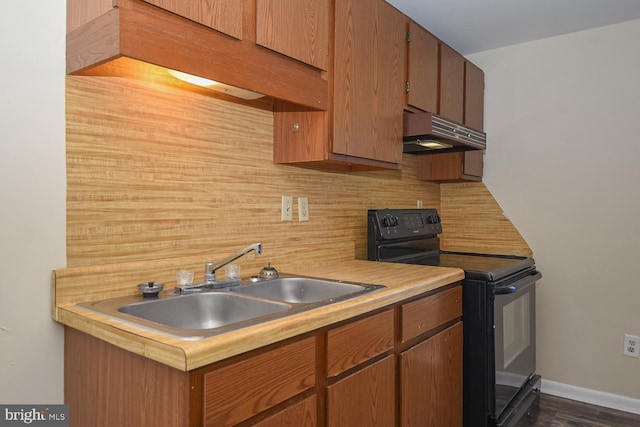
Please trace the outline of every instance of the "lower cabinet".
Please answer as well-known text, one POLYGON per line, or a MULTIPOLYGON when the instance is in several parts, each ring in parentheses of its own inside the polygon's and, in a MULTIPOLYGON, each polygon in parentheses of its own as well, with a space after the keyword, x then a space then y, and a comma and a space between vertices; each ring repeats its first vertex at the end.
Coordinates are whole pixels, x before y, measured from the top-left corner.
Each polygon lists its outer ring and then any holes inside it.
POLYGON ((395 359, 392 354, 348 376, 327 387, 327 420, 326 425, 330 427, 355 427, 394 426, 396 417, 395 392, 395 359))
POLYGON ((317 426, 316 401, 316 396, 314 395, 292 405, 261 421, 259 421, 253 425, 260 427, 277 427, 288 426, 311 427, 317 426))
POLYGON ((367 427, 416 426, 425 427, 462 426, 462 287, 457 283, 436 291, 330 326, 188 372, 180 371, 67 327, 65 331, 65 401, 70 407, 70 426, 152 425, 188 427, 203 426, 318 427, 367 427))
POLYGON ((401 422, 401 427, 443 426, 462 426, 462 420, 462 355, 460 351, 462 343, 462 324, 458 323, 449 328, 401 353, 400 358, 400 393, 402 397, 400 404, 401 422))

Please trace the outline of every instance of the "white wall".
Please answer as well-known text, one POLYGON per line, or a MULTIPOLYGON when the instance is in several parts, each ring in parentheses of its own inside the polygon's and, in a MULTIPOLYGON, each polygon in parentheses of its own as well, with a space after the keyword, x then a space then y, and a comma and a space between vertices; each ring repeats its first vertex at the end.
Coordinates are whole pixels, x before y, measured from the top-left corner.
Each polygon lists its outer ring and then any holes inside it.
POLYGON ((640 395, 640 360, 622 356, 623 334, 640 335, 640 140, 640 20, 480 53, 469 57, 486 72, 486 129, 488 136, 484 182, 532 248, 538 265, 544 276, 538 287, 538 369, 546 380, 638 399, 640 395))
POLYGON ((65 119, 64 115, 66 2, 62 0, 4 1, 0 18, 0 51, 2 58, 0 69, 0 239, 0 404, 54 404, 63 402, 63 335, 61 327, 50 319, 50 276, 52 268, 65 267, 65 119))

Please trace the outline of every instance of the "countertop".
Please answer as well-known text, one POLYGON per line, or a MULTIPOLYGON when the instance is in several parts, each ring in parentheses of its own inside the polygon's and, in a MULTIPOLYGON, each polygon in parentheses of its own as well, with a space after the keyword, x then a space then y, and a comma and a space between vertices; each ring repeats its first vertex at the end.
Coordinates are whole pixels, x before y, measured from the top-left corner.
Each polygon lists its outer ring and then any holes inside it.
POLYGON ((324 266, 285 269, 283 273, 381 285, 388 288, 359 297, 219 335, 195 341, 187 341, 152 332, 78 307, 73 303, 61 303, 55 296, 55 271, 54 276, 54 300, 53 315, 55 320, 62 324, 89 334, 129 351, 136 353, 183 371, 188 371, 270 344, 327 326, 401 301, 439 288, 463 279, 465 274, 462 269, 376 262, 360 260, 338 262, 329 269, 324 266))

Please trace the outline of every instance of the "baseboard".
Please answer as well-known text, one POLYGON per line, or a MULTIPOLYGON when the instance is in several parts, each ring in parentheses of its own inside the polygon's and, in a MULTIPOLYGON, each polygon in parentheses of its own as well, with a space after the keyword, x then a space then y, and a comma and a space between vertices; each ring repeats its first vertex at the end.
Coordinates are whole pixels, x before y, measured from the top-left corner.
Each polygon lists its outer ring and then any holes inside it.
POLYGON ((596 405, 618 410, 636 414, 640 414, 640 399, 636 399, 604 392, 584 388, 543 379, 541 389, 543 393, 578 401, 596 405))

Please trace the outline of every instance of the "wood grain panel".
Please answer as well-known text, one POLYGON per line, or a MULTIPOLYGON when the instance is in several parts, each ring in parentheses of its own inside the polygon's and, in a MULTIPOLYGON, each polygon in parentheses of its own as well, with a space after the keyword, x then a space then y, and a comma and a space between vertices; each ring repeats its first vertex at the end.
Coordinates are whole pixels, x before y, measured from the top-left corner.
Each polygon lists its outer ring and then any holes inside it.
POLYGON ((255 44, 251 39, 237 40, 190 20, 144 2, 132 0, 119 0, 118 7, 67 34, 67 72, 80 74, 87 69, 100 66, 123 56, 147 63, 154 64, 207 78, 320 110, 327 108, 328 89, 326 79, 322 71, 285 56, 276 54, 255 44))
MULTIPOLYGON (((331 245, 346 241, 356 245, 356 258, 366 259, 366 213, 368 208, 413 207, 419 198, 429 207, 439 207, 439 185, 415 180, 415 156, 405 156, 402 171, 335 174, 273 164, 273 112, 219 99, 165 85, 160 81, 113 77, 67 76, 67 254, 69 267, 167 258, 214 255, 255 242, 264 242, 265 252, 260 262, 284 250, 293 257, 307 255, 320 261, 331 252, 331 245), (294 222, 280 222, 280 199, 283 194, 294 195, 294 222), (297 222, 297 196, 309 197, 310 222, 297 222), (315 243, 324 243, 327 251, 296 254, 296 248, 315 243)), ((175 280, 163 272, 159 280, 175 280)))
POLYGON ((327 371, 329 378, 339 374, 393 348, 394 342, 394 318, 392 309, 384 312, 349 324, 329 331, 327 335, 327 371))
POLYGON ((482 131, 484 128, 484 73, 481 69, 470 62, 465 60, 465 80, 464 123, 471 128, 482 131))
POLYGON ((205 375, 204 396, 204 426, 235 425, 308 389, 315 385, 315 338, 311 337, 271 351, 219 369, 205 375), (234 399, 228 395, 227 390, 234 390, 234 399))
POLYGON ((329 0, 261 0, 256 2, 256 23, 257 43, 268 48, 324 70, 328 69, 329 21, 329 0))
POLYGON ((67 0, 67 32, 71 31, 102 15, 112 9, 116 0, 67 0))
MULTIPOLYGON (((206 262, 220 260, 241 249, 237 241, 224 244, 216 245, 208 255, 124 262, 113 264, 100 264, 58 269, 54 270, 52 279, 53 296, 52 300, 54 319, 56 306, 74 305, 80 302, 138 294, 137 284, 153 281, 165 284, 165 290, 176 286, 176 272, 180 270, 190 270, 195 272, 194 281, 199 282, 204 281, 204 267, 206 262)), ((295 246, 288 245, 275 247, 264 245, 262 257, 252 253, 234 262, 239 265, 242 278, 258 274, 261 268, 269 262, 286 272, 296 268, 296 265, 329 269, 334 265, 354 258, 354 249, 353 242, 345 241, 318 241, 305 246, 307 251, 301 254, 295 246)), ((218 278, 224 278, 224 272, 220 270, 218 278)))
POLYGON ((402 328, 401 335, 403 342, 428 332, 439 326, 462 316, 462 287, 458 286, 452 289, 402 305, 401 308, 402 328))
POLYGON ((406 55, 405 20, 401 14, 386 2, 379 0, 366 2, 354 0, 336 1, 334 78, 333 153, 395 163, 402 163, 402 111, 405 97, 404 82, 404 66, 406 55))
POLYGON ((462 183, 458 184, 441 184, 441 205, 440 214, 442 218, 443 232, 441 236, 441 244, 444 249, 454 251, 462 251, 493 254, 510 254, 526 256, 533 255, 531 250, 524 239, 511 222, 505 217, 502 209, 483 183, 462 183))
POLYGON ((446 426, 455 427, 462 427, 462 323, 460 322, 433 337, 411 348, 400 355, 400 382, 401 386, 400 417, 402 427, 446 426))
POLYGON ((65 391, 64 402, 69 405, 71 426, 76 427, 90 426, 105 427, 132 425, 141 426, 188 426, 188 417, 183 416, 188 412, 188 374, 111 345, 96 338, 67 327, 65 331, 65 391))
POLYGON ((255 427, 314 427, 317 425, 316 406, 316 396, 311 396, 266 419, 255 424, 255 427))
POLYGON ((449 153, 441 153, 417 156, 417 178, 421 180, 432 181, 443 181, 460 179, 463 167, 463 159, 462 161, 463 152, 453 152, 449 153))
POLYGON ((410 89, 407 94, 407 103, 412 106, 434 113, 438 111, 439 82, 438 76, 439 60, 439 43, 437 38, 412 21, 409 23, 410 41, 408 45, 408 56, 407 79, 410 85, 410 89))
POLYGON ((242 39, 242 18, 243 5, 242 1, 214 0, 194 0, 190 1, 178 0, 142 0, 177 14, 214 29, 229 35, 238 39, 242 39))
POLYGON ((388 356, 380 361, 351 375, 327 388, 327 427, 334 427, 355 426, 380 427, 394 426, 395 421, 395 363, 394 356, 388 356))
POLYGON ((458 123, 462 123, 464 118, 464 57, 445 44, 440 43, 440 93, 439 114, 458 123))

